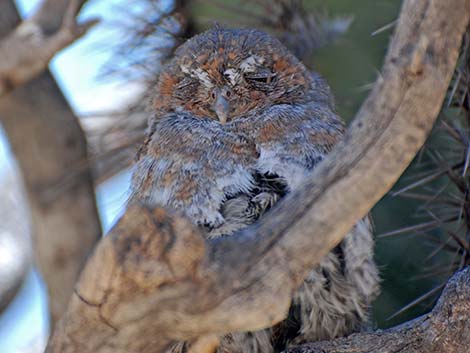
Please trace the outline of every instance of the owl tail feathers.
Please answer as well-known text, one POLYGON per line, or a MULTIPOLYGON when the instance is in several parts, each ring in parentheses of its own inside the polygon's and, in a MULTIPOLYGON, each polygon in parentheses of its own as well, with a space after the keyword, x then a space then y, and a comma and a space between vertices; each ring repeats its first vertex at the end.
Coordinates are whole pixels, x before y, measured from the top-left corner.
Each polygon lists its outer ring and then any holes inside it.
POLYGON ((272 336, 270 329, 258 330, 260 331, 250 332, 232 333, 221 338, 220 345, 216 353, 273 353, 274 351, 271 338, 272 336))

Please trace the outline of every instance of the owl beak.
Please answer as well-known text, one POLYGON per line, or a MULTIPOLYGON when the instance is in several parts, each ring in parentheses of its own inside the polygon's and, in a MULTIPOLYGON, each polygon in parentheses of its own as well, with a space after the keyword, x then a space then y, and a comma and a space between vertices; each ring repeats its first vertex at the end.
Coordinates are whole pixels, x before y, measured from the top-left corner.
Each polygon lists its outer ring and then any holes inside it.
POLYGON ((230 106, 228 101, 223 95, 219 93, 217 96, 214 106, 214 110, 221 124, 225 124, 230 110, 230 106))

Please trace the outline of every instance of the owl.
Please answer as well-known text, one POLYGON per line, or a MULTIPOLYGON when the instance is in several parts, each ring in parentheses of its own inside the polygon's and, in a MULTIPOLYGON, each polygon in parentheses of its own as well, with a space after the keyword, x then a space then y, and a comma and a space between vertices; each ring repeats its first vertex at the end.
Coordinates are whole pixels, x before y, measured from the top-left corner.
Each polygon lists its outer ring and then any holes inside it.
MULTIPOLYGON (((258 30, 215 28, 192 38, 177 49, 174 57, 161 72, 154 91, 147 137, 138 155, 132 182, 132 199, 154 206, 164 206, 182 213, 201 229, 207 238, 227 237, 258 221, 286 194, 298 188, 342 136, 344 129, 342 120, 337 116, 329 86, 319 75, 310 71, 276 39, 258 30)), ((278 352, 291 345, 343 336, 358 330, 367 322, 369 305, 378 293, 378 271, 373 259, 373 242, 370 220, 366 218, 359 221, 341 243, 316 266, 293 296, 288 318, 271 328, 254 332, 231 333, 221 338, 220 352, 278 352)), ((185 351, 184 344, 178 344, 172 351, 185 351)))

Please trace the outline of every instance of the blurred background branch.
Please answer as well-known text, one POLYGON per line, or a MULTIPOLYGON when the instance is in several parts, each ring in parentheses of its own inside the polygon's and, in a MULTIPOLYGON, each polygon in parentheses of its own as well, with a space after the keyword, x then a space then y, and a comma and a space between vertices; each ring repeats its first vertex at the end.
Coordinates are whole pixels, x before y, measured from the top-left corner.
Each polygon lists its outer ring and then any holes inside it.
MULTIPOLYGON (((48 287, 50 309, 53 323, 60 317, 65 308, 84 261, 100 236, 101 230, 95 203, 93 180, 88 167, 72 176, 68 175, 71 166, 87 160, 87 148, 85 137, 77 119, 49 71, 45 70, 35 78, 0 97, 0 120, 6 132, 24 179, 32 217, 35 258, 48 287)), ((64 24, 57 19, 64 19, 65 12, 78 10, 78 3, 70 5, 69 1, 47 1, 44 8, 38 12, 37 22, 41 23, 48 18, 54 19, 47 27, 47 32, 55 33, 64 24)), ((12 0, 0 1, 0 40, 7 38, 20 24, 20 18, 12 0)))
MULTIPOLYGON (((57 11, 57 6, 52 6, 50 1, 43 5, 48 9, 42 8, 39 9, 37 15, 29 19, 22 21, 15 30, 3 37, 0 41, 0 56, 2 59, 0 62, 0 96, 27 82, 41 73, 46 69, 49 62, 56 53, 76 40, 85 34, 90 27, 96 24, 96 20, 89 20, 79 24, 76 22, 75 17, 79 8, 79 0, 71 0, 63 12, 57 11), (52 28, 49 23, 45 27, 41 27, 41 22, 45 21, 44 14, 47 10, 48 15, 55 14, 55 17, 62 19, 60 26, 51 35, 46 32, 52 28)), ((59 5, 58 1, 54 2, 59 5)))

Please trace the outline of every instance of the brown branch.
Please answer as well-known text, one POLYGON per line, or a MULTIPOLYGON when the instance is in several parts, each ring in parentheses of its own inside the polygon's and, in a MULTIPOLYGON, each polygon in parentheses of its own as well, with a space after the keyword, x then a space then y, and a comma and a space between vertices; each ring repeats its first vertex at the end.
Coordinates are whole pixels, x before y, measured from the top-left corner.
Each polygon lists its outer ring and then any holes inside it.
MULTIPOLYGON (((29 19, 23 21, 15 30, 0 41, 0 56, 2 59, 0 62, 0 96, 21 85, 42 73, 47 67, 48 63, 57 52, 69 45, 82 36, 98 21, 95 18, 78 24, 75 18, 80 6, 80 0, 70 0, 67 6, 62 13, 53 12, 57 18, 61 19, 61 23, 59 27, 51 33, 47 33, 51 30, 51 25, 47 25, 44 19, 47 8, 50 17, 50 1, 44 2, 43 7, 39 9, 36 15, 29 19)), ((61 1, 62 5, 67 2, 61 1)))
POLYGON ((398 353, 418 353, 422 352, 431 353, 458 353, 467 352, 470 345, 470 321, 468 316, 470 312, 470 268, 466 268, 452 277, 449 281, 434 309, 428 314, 396 327, 371 333, 362 333, 354 334, 348 337, 326 342, 316 342, 288 349, 286 353, 373 353, 393 352, 398 353))
MULTIPOLYGON (((34 250, 36 261, 47 284, 52 325, 63 314, 85 260, 100 238, 101 230, 94 195, 92 179, 89 169, 85 168, 64 183, 64 178, 70 167, 87 159, 87 147, 83 132, 76 118, 49 71, 47 69, 43 74, 10 92, 0 97, 0 120, 6 132, 14 154, 19 164, 27 191, 33 224, 34 250), (57 183, 61 184, 60 192, 55 192, 57 183)), ((0 4, 0 41, 7 36, 20 22, 13 0, 2 0, 0 4)), ((42 8, 48 4, 56 4, 56 7, 47 7, 48 15, 55 20, 48 24, 48 31, 56 31, 61 24, 64 9, 68 2, 64 0, 46 0, 42 8)))
POLYGON ((65 14, 68 8, 71 8, 75 14, 73 15, 77 15, 81 8, 88 0, 74 0, 74 3, 72 5, 72 0, 43 0, 40 7, 32 17, 33 21, 39 25, 44 31, 44 33, 51 34, 57 31, 60 27, 63 21, 63 17, 62 14, 65 14))
POLYGON ((206 244, 201 236, 188 222, 161 209, 150 210, 140 205, 131 205, 118 224, 98 246, 81 276, 66 314, 50 342, 47 352, 161 352, 173 341, 194 339, 201 336, 268 327, 284 318, 293 292, 314 265, 341 240, 357 219, 365 215, 395 182, 424 142, 438 114, 457 60, 462 35, 469 21, 470 0, 455 0, 451 6, 440 0, 409 0, 404 2, 396 30, 380 78, 349 129, 344 139, 316 170, 300 191, 289 195, 258 225, 237 236, 206 244))

